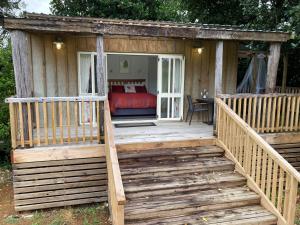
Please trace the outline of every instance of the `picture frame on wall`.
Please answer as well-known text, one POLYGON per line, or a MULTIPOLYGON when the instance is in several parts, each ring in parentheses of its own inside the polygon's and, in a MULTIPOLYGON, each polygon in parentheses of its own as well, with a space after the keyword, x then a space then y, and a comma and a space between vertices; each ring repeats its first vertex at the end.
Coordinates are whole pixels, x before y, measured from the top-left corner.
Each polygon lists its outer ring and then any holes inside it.
POLYGON ((124 73, 122 74, 127 73, 129 73, 129 60, 127 59, 122 58, 124 59, 122 59, 121 57, 120 62, 120 73, 124 73))

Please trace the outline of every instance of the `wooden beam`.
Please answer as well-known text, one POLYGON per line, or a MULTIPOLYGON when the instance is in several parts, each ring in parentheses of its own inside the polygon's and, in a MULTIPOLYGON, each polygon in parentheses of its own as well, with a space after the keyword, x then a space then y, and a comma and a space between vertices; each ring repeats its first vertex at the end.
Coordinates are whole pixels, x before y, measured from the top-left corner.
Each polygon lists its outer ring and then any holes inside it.
POLYGON ((273 93, 275 90, 277 77, 277 73, 280 56, 280 50, 281 44, 279 43, 271 43, 270 46, 270 51, 268 59, 268 66, 266 84, 266 93, 273 93))
POLYGON ((106 81, 104 69, 105 65, 104 60, 104 46, 103 35, 97 35, 96 41, 97 55, 97 86, 98 90, 97 91, 100 96, 105 96, 106 93, 105 88, 106 87, 105 82, 106 81))
POLYGON ((14 68, 16 87, 17 96, 21 98, 24 97, 31 97, 33 93, 32 69, 31 54, 31 49, 30 36, 27 32, 19 31, 12 31, 11 34, 12 49, 12 53, 14 68))
POLYGON ((45 147, 30 149, 24 149, 16 150, 12 151, 12 155, 11 160, 13 164, 20 163, 38 162, 45 161, 59 160, 78 159, 98 157, 105 157, 105 145, 97 144, 90 144, 88 145, 80 145, 56 147, 45 147))
POLYGON ((195 39, 206 39, 229 40, 246 40, 259 41, 282 42, 286 42, 290 37, 289 33, 246 30, 238 28, 228 27, 223 27, 200 26, 196 24, 192 26, 189 24, 180 24, 163 22, 143 21, 131 21, 93 18, 75 17, 64 17, 44 15, 40 15, 36 16, 31 16, 27 18, 4 18, 4 28, 13 30, 15 29, 22 30, 26 30, 42 32, 63 32, 86 33, 113 35, 145 36, 156 37, 190 38, 195 39))
MULTIPOLYGON (((215 72, 215 96, 216 98, 219 94, 223 94, 223 83, 222 85, 223 77, 223 58, 224 46, 224 42, 222 41, 218 41, 216 44, 216 53, 215 72)), ((214 106, 214 118, 213 120, 215 125, 216 117, 216 103, 214 106)))
POLYGON ((211 145, 215 145, 215 137, 208 137, 210 138, 194 139, 178 141, 150 142, 133 143, 123 144, 117 144, 116 147, 118 152, 122 152, 129 151, 127 152, 134 151, 144 151, 156 149, 181 148, 180 147, 184 148, 185 147, 195 147, 211 145))
POLYGON ((288 66, 288 56, 289 55, 285 54, 283 56, 283 72, 282 83, 282 87, 281 92, 284 93, 285 93, 286 89, 287 72, 288 66))
MULTIPOLYGON (((16 87, 16 93, 18 98, 31 97, 33 94, 33 87, 32 66, 31 47, 31 43, 30 34, 26 32, 22 31, 11 31, 12 52, 13 62, 16 87)), ((29 132, 33 132, 28 130, 28 120, 24 118, 23 126, 24 138, 28 140, 29 132)), ((27 108, 26 104, 22 104, 23 117, 27 119, 27 108)))

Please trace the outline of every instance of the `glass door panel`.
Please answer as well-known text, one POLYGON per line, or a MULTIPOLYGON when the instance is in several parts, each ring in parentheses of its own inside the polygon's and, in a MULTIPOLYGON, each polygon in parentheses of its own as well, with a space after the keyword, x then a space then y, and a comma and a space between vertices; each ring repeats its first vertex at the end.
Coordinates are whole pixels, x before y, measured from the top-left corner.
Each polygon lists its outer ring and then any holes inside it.
POLYGON ((180 56, 167 55, 159 57, 158 72, 158 116, 160 119, 177 120, 182 119, 183 91, 183 58, 180 56))

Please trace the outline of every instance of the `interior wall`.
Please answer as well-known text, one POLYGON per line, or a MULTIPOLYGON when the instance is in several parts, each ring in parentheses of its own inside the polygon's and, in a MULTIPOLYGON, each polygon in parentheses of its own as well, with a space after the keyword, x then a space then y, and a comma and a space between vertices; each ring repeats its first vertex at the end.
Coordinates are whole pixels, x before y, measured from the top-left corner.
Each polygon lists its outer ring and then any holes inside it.
MULTIPOLYGON (((77 54, 79 51, 96 52, 96 38, 91 36, 76 36, 66 35, 62 36, 64 43, 62 49, 57 50, 54 45, 55 35, 31 33, 32 53, 32 71, 34 92, 34 96, 78 96, 77 54)), ((214 97, 215 51, 216 42, 213 40, 204 40, 200 41, 177 39, 129 37, 119 36, 106 36, 104 39, 105 52, 120 52, 166 54, 182 54, 185 58, 185 76, 184 111, 186 114, 187 106, 186 95, 190 95, 194 98, 200 97, 200 93, 204 88, 208 90, 209 96, 214 97), (201 45, 203 48, 203 52, 200 56, 195 47, 201 45)), ((224 66, 223 87, 226 93, 231 93, 235 92, 237 71, 237 58, 238 42, 228 41, 224 41, 224 66)), ((149 66, 148 76, 158 69, 153 66, 149 66)), ((155 95, 154 88, 157 88, 154 82, 149 88, 155 95)), ((149 63, 154 65, 154 59, 149 63)), ((143 71, 144 67, 136 70, 143 71)))

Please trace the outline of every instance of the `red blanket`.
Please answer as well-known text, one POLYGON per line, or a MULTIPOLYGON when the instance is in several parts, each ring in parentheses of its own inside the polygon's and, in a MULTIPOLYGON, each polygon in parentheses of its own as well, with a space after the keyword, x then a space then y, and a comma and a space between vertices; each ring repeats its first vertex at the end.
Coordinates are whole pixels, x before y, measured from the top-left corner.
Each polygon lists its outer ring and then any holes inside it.
POLYGON ((156 108, 156 96, 148 93, 109 93, 108 99, 109 98, 110 109, 112 113, 114 113, 116 109, 135 108, 133 109, 142 108, 156 108))

